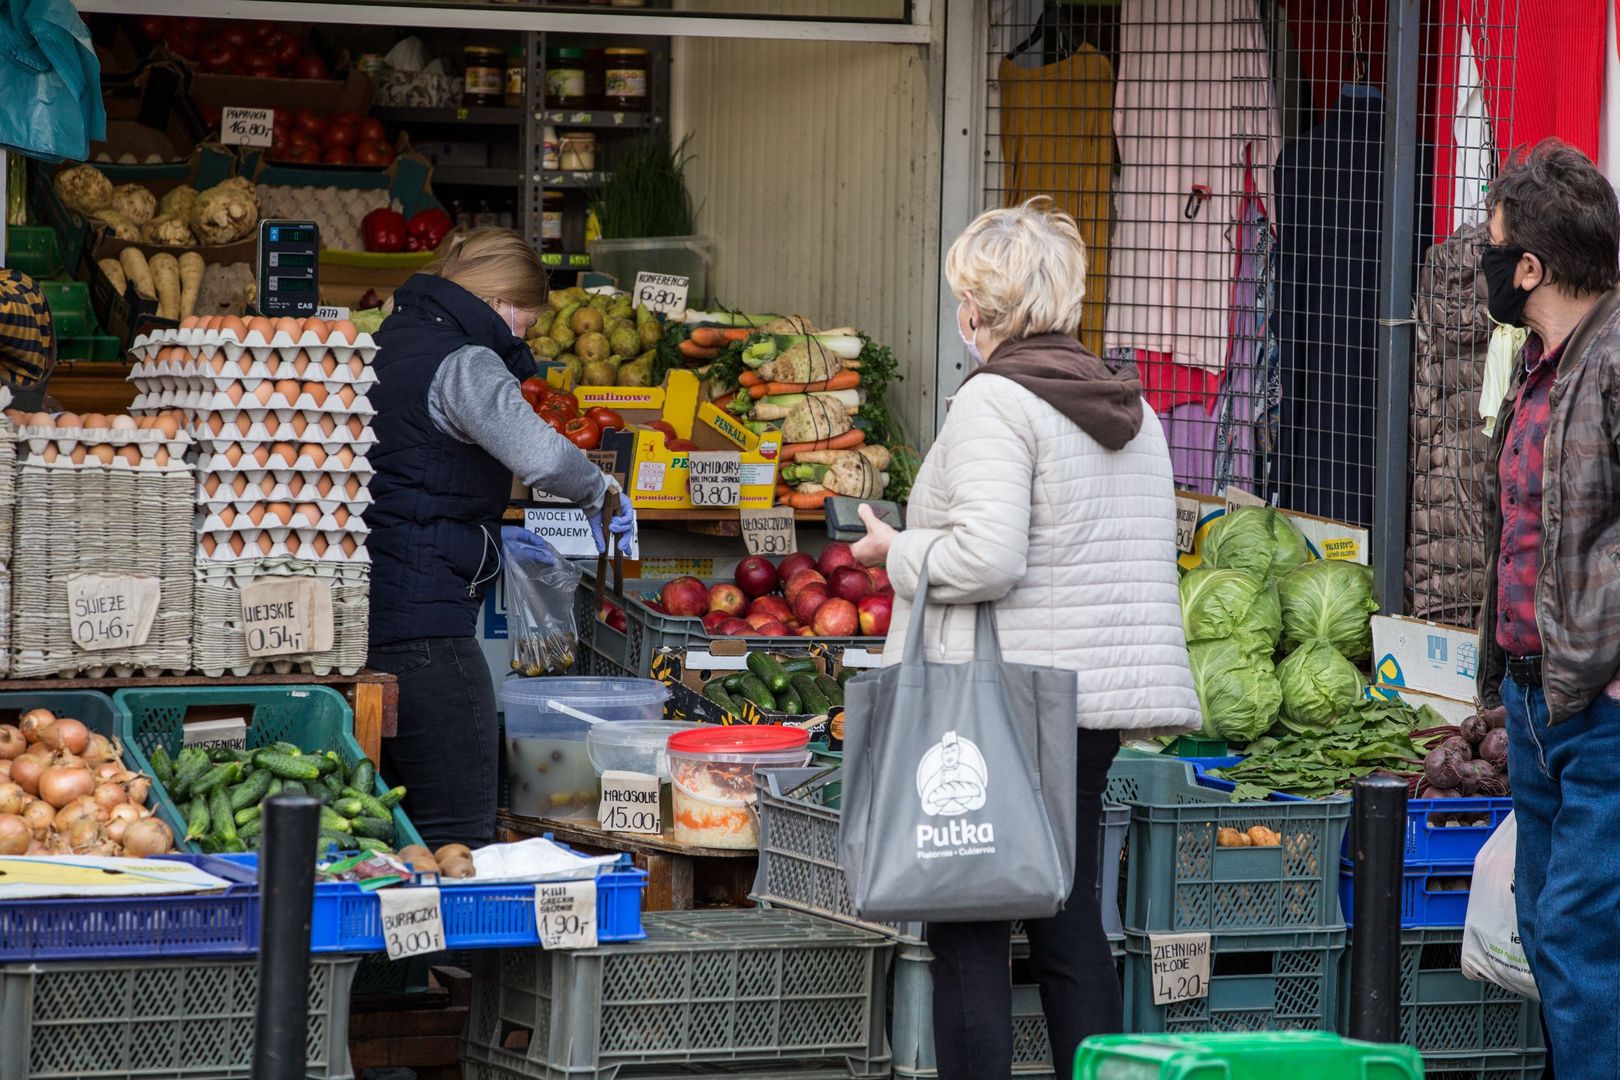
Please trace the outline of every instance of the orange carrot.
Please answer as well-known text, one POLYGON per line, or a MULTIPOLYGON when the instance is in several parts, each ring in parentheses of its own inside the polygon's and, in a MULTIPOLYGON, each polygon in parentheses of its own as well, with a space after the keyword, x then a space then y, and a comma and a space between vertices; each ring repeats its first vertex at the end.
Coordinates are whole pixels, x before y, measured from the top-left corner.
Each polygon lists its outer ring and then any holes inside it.
POLYGON ((719 347, 723 342, 722 331, 716 327, 695 326, 690 329, 688 340, 701 347, 719 347))
POLYGON ((778 483, 775 489, 775 493, 778 498, 791 494, 793 490, 791 486, 785 483, 778 483))
POLYGON ((798 453, 825 450, 854 449, 864 445, 865 439, 864 432, 858 429, 852 429, 842 434, 828 439, 811 442, 789 443, 782 446, 779 453, 779 462, 784 464, 792 460, 798 453))
POLYGON ((762 383, 756 383, 748 387, 748 391, 751 397, 757 400, 766 396, 769 391, 769 385, 762 383))
POLYGON ((714 400, 713 403, 717 408, 724 410, 734 398, 736 394, 726 394, 719 398, 714 400))
POLYGON ((795 509, 809 510, 822 508, 829 497, 836 494, 828 489, 813 493, 803 493, 795 492, 787 496, 782 500, 782 504, 795 509))
POLYGON ((758 373, 753 371, 744 371, 738 375, 738 381, 741 386, 746 387, 751 387, 763 384, 764 381, 758 373))
POLYGON ((699 345, 695 340, 689 339, 680 344, 679 348, 682 354, 689 359, 700 360, 714 359, 718 356, 720 350, 716 347, 706 347, 699 345))
POLYGON ((855 371, 843 371, 826 380, 802 384, 796 383, 772 382, 767 384, 765 393, 769 396, 849 389, 856 389, 860 383, 860 373, 855 371))
POLYGON ((722 340, 726 344, 740 343, 747 340, 755 331, 750 328, 728 328, 720 331, 722 340))

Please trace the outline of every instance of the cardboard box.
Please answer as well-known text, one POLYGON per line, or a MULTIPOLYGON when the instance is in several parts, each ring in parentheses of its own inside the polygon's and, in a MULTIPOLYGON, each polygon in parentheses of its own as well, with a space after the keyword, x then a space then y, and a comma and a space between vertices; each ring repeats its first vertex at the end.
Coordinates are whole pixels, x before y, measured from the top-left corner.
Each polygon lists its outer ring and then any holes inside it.
POLYGON ((1380 615, 1372 618, 1374 677, 1378 684, 1400 690, 1411 690, 1457 701, 1472 701, 1476 693, 1476 677, 1479 660, 1477 631, 1406 618, 1380 615))
POLYGON ((199 73, 194 78, 191 97, 196 106, 203 111, 228 107, 295 109, 303 108, 324 116, 344 112, 369 113, 376 88, 368 76, 357 70, 351 70, 345 80, 316 80, 281 78, 259 78, 248 76, 199 73))
MULTIPOLYGON (((1369 565, 1370 531, 1346 523, 1285 510, 1278 511, 1299 530, 1313 556, 1320 559, 1337 559, 1364 565, 1369 565)), ((1184 541, 1180 562, 1182 568, 1191 569, 1202 564, 1202 546, 1210 528, 1227 512, 1228 501, 1223 498, 1177 491, 1178 523, 1184 536, 1191 531, 1191 549, 1184 541)))
POLYGON ((1399 700, 1415 708, 1426 706, 1434 709, 1445 722, 1456 725, 1476 714, 1477 709, 1471 701, 1454 699, 1426 693, 1408 688, 1401 688, 1379 684, 1368 688, 1366 697, 1376 700, 1399 700))
POLYGON ((156 315, 157 301, 139 296, 129 282, 122 292, 117 291, 96 262, 92 260, 87 268, 91 305, 106 333, 118 337, 123 348, 127 348, 136 335, 158 329, 175 328, 178 324, 177 320, 160 319, 156 315))
MULTIPOLYGON (((744 710, 740 717, 727 712, 703 695, 704 686, 711 679, 747 670, 746 657, 748 651, 741 640, 718 639, 706 650, 661 650, 653 659, 652 676, 669 687, 671 696, 666 705, 666 716, 672 719, 724 724, 777 724, 811 728, 813 738, 825 728, 823 723, 812 724, 813 717, 805 714, 789 714, 762 709, 753 703, 739 700, 744 710)), ((779 660, 809 658, 815 662, 819 674, 831 674, 834 669, 834 647, 809 639, 782 639, 788 642, 798 640, 801 644, 785 644, 770 654, 779 660)))

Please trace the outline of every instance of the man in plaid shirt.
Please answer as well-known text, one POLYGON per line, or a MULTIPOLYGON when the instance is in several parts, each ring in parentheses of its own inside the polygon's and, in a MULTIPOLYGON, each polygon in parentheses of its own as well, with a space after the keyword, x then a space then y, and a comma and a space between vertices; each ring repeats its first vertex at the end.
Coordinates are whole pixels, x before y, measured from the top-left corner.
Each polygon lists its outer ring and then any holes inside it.
POLYGON ((1481 621, 1480 698, 1507 707, 1510 777, 1518 827, 1515 891, 1520 933, 1538 987, 1559 1080, 1620 1077, 1620 1011, 1613 996, 1620 985, 1620 717, 1620 411, 1620 208, 1609 182, 1581 152, 1550 139, 1506 167, 1489 190, 1490 240, 1479 255, 1493 319, 1530 330, 1492 442, 1486 486, 1487 582, 1481 621))

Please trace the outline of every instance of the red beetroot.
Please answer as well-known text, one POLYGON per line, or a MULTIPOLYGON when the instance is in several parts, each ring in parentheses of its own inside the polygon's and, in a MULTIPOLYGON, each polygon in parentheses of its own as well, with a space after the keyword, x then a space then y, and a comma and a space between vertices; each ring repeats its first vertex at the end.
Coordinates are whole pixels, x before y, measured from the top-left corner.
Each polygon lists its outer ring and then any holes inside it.
POLYGON ((660 601, 668 614, 679 617, 699 617, 709 611, 709 589, 696 577, 685 576, 669 581, 661 588, 660 601))
POLYGON ((832 596, 857 604, 874 591, 871 580, 863 569, 853 566, 844 566, 836 569, 830 577, 829 590, 832 596))
POLYGON ((751 556, 739 562, 735 575, 737 585, 747 597, 751 599, 770 593, 778 587, 779 579, 777 568, 767 559, 759 556, 751 556))
POLYGON ((795 574, 787 583, 783 591, 785 597, 788 603, 796 606, 796 600, 800 591, 807 586, 813 584, 821 585, 825 588, 827 580, 822 574, 815 570, 804 570, 795 574))
POLYGON ((720 632, 720 627, 726 622, 731 620, 735 617, 723 611, 712 611, 703 616, 702 622, 706 633, 712 636, 720 632))
POLYGON ((859 625, 858 614, 855 605, 846 600, 831 598, 819 606, 814 615, 813 627, 818 636, 844 637, 854 635, 859 625))
POLYGON ((729 615, 740 616, 743 612, 747 602, 742 590, 736 586, 728 583, 720 583, 710 587, 708 594, 708 612, 723 612, 729 615))
POLYGON ((801 570, 816 569, 816 563, 815 558, 804 552, 795 552, 782 560, 778 568, 779 579, 785 583, 801 570))
POLYGON ((800 590, 794 602, 795 617, 803 624, 807 626, 813 625, 817 611, 829 600, 829 594, 824 586, 819 584, 810 584, 800 590))
POLYGON ((861 631, 865 636, 887 636, 892 616, 892 595, 874 594, 861 599, 857 606, 861 631))
POLYGON ((764 612, 785 623, 793 620, 793 612, 791 606, 783 597, 775 595, 769 595, 756 598, 748 606, 747 610, 749 614, 757 612, 764 612))
POLYGON ((821 554, 817 564, 820 572, 830 580, 833 573, 837 568, 844 566, 856 566, 856 561, 852 552, 851 544, 841 541, 835 541, 828 544, 821 554))
POLYGON ((865 570, 871 581, 873 593, 881 593, 887 590, 892 590, 892 585, 886 569, 882 567, 867 567, 865 570))
POLYGON ((718 633, 723 636, 751 636, 755 633, 753 627, 743 620, 733 617, 725 620, 718 628, 718 633))

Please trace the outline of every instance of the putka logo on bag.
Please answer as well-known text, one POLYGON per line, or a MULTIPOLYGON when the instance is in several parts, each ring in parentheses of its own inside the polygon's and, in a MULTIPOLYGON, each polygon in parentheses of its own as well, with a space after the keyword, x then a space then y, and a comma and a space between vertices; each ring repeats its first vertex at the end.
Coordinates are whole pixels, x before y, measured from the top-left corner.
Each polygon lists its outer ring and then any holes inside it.
POLYGON ((988 768, 982 753, 975 743, 951 731, 925 753, 918 765, 916 784, 923 811, 930 817, 945 817, 953 819, 938 826, 923 824, 917 825, 917 844, 921 858, 994 852, 994 832, 992 823, 977 824, 958 820, 962 815, 981 809, 987 801, 988 768))

